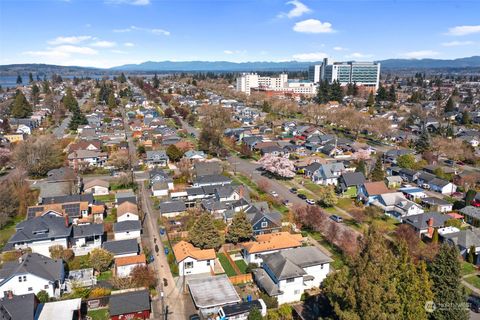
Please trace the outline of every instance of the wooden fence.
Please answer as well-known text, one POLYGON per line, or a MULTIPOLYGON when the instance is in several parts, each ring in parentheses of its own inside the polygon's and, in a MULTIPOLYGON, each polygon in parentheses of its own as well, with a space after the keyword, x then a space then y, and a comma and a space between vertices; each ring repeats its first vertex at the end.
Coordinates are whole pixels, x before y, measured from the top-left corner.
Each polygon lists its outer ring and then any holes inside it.
POLYGON ((229 277, 230 282, 235 285, 239 284, 248 283, 253 281, 252 274, 250 273, 246 273, 248 274, 241 274, 234 276, 229 277))

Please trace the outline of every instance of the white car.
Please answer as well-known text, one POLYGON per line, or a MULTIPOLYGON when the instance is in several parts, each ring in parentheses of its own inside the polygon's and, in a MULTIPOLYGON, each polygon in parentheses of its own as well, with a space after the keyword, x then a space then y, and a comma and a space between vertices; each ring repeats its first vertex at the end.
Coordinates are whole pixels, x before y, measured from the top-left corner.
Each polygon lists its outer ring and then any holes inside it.
POLYGON ((306 199, 306 203, 310 205, 314 205, 315 204, 315 200, 311 199, 306 199))
POLYGON ((273 197, 277 198, 278 197, 278 193, 275 191, 271 191, 270 193, 273 197))

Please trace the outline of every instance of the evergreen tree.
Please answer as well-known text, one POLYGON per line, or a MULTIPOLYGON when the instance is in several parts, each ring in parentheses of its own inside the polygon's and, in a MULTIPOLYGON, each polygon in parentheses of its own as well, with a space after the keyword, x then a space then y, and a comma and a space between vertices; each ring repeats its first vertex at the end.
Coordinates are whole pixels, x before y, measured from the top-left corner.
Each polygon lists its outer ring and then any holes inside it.
POLYGON ((195 223, 192 228, 189 232, 189 240, 193 245, 202 249, 210 249, 212 248, 217 249, 221 246, 222 242, 221 236, 215 227, 212 215, 208 213, 203 213, 198 219, 195 223))
POLYGON ((446 113, 449 112, 453 112, 454 110, 454 102, 451 96, 450 96, 446 103, 444 112, 446 113))
POLYGON ((475 246, 472 245, 469 249, 468 255, 467 257, 467 261, 472 264, 476 264, 476 252, 475 254, 476 249, 475 246))
POLYGON ((19 75, 18 74, 16 81, 17 85, 23 84, 22 83, 23 81, 21 76, 19 75))
POLYGON ((442 244, 437 255, 429 267, 429 271, 432 282, 432 289, 434 296, 434 304, 449 306, 445 308, 435 308, 431 315, 432 319, 441 320, 449 320, 453 319, 460 320, 468 320, 468 311, 465 307, 466 295, 461 283, 461 265, 459 259, 459 253, 457 247, 449 244, 442 244))
POLYGON ((376 97, 376 101, 379 102, 387 100, 388 97, 386 89, 380 84, 379 89, 377 91, 376 97))
POLYGON ((353 96, 356 97, 358 95, 359 91, 358 87, 355 81, 353 84, 353 96))
POLYGON ((438 101, 442 100, 442 94, 440 90, 440 88, 438 88, 435 92, 432 97, 434 99, 432 100, 438 101))
POLYGON ((108 105, 110 109, 113 109, 117 107, 117 105, 115 97, 113 92, 112 90, 109 94, 108 99, 108 105))
POLYGON ((258 308, 255 308, 251 309, 248 315, 248 319, 246 320, 262 320, 263 318, 261 313, 259 309, 258 308))
POLYGON ((399 252, 398 256, 397 279, 397 292, 399 297, 399 301, 402 307, 401 315, 401 319, 408 320, 425 320, 429 318, 425 308, 426 301, 433 301, 433 294, 431 290, 431 284, 425 263, 421 262, 418 267, 414 264, 408 252, 407 245, 404 240, 398 244, 397 248, 399 252))
POLYGON ((332 84, 330 88, 329 100, 332 101, 336 101, 340 103, 344 100, 343 99, 344 95, 343 90, 339 82, 335 80, 332 84))
POLYGON ((368 108, 369 112, 372 113, 373 113, 373 109, 375 105, 375 97, 372 91, 369 94, 366 104, 366 108, 368 108))
POLYGON ((329 101, 330 93, 330 87, 327 81, 326 80, 324 81, 321 80, 318 86, 316 98, 315 99, 317 103, 322 104, 326 103, 329 101))
POLYGON ((122 72, 118 79, 119 82, 121 83, 125 83, 127 80, 124 73, 122 72))
POLYGON ((462 118, 461 123, 464 125, 468 125, 472 123, 472 120, 470 114, 467 110, 464 110, 462 113, 462 118))
POLYGON ((50 93, 50 88, 48 80, 44 80, 46 81, 43 81, 42 86, 42 90, 44 94, 46 94, 50 93))
POLYGON ((395 86, 392 84, 389 89, 388 96, 388 100, 392 102, 396 102, 396 93, 395 86))
POLYGON ((32 113, 32 107, 28 101, 27 100, 22 91, 16 89, 16 93, 15 98, 11 106, 11 115, 15 118, 25 118, 29 117, 32 113))
POLYGON ((360 159, 357 164, 356 167, 355 172, 361 172, 366 178, 367 174, 366 164, 365 161, 362 159, 360 159))
POLYGON ((475 198, 477 191, 473 189, 470 189, 466 192, 465 197, 465 205, 467 206, 471 205, 473 201, 475 198))
POLYGON ((417 139, 415 146, 416 150, 421 153, 432 150, 431 149, 431 139, 428 130, 424 129, 421 134, 419 138, 420 139, 417 139))
POLYGON ((29 76, 29 83, 32 83, 34 81, 32 73, 30 71, 29 76))
POLYGON ((35 84, 34 83, 31 90, 31 94, 34 107, 35 106, 38 104, 40 90, 38 86, 35 84))
POLYGON ((160 88, 159 87, 160 82, 158 77, 156 73, 155 74, 153 78, 153 87, 156 89, 160 88))
POLYGON ((180 160, 183 156, 184 153, 173 144, 172 144, 167 147, 166 152, 167 155, 171 161, 176 162, 180 160))
POLYGON ((439 240, 439 235, 437 227, 436 229, 435 227, 432 235, 432 243, 437 244, 438 244, 439 240))
POLYGON ((72 89, 69 86, 66 90, 66 94, 65 95, 62 99, 62 101, 64 105, 70 112, 74 112, 78 107, 78 103, 75 97, 74 97, 72 89))
POLYGON ((243 242, 251 239, 253 234, 253 229, 251 224, 247 218, 245 212, 241 211, 236 213, 233 219, 231 224, 228 229, 226 236, 226 241, 233 243, 243 242))
POLYGON ((382 155, 379 155, 377 158, 375 165, 371 173, 371 177, 372 181, 383 181, 385 177, 385 173, 383 169, 383 166, 382 155))

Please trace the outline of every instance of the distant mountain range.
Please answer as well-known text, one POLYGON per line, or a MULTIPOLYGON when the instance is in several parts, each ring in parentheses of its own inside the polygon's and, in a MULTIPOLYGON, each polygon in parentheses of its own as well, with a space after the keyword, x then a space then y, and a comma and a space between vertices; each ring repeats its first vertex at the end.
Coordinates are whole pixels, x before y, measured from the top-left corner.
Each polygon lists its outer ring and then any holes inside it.
MULTIPOLYGON (((4 75, 30 72, 39 73, 80 74, 89 74, 93 73, 98 74, 117 73, 121 71, 130 72, 166 72, 199 71, 203 72, 210 71, 230 71, 234 72, 249 71, 298 71, 307 70, 309 65, 322 63, 320 61, 306 62, 293 61, 277 62, 240 62, 240 63, 224 61, 162 61, 158 62, 150 61, 138 64, 129 64, 115 67, 108 69, 90 68, 73 66, 60 66, 40 64, 26 64, 4 65, 0 65, 0 74, 4 75)), ((378 61, 382 64, 382 70, 405 69, 453 69, 480 68, 480 56, 474 56, 470 57, 449 60, 443 59, 390 59, 378 61)))

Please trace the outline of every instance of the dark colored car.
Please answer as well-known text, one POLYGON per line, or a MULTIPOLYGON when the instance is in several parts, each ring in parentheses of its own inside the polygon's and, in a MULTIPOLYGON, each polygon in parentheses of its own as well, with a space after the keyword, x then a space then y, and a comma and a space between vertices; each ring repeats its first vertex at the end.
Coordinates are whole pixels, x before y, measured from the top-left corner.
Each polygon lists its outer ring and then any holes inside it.
POLYGON ((291 188, 290 191, 291 193, 296 194, 298 190, 297 188, 291 188))
POLYGON ((472 295, 471 297, 470 295, 467 301, 467 302, 469 305, 470 310, 471 310, 476 313, 480 313, 480 298, 472 295))
POLYGON ((297 195, 300 199, 305 200, 307 199, 307 196, 303 194, 300 193, 297 195))
POLYGON ((189 320, 200 320, 200 318, 198 314, 193 314, 189 316, 189 320))

